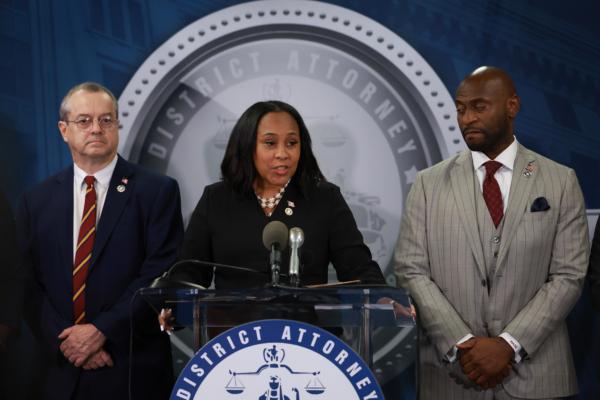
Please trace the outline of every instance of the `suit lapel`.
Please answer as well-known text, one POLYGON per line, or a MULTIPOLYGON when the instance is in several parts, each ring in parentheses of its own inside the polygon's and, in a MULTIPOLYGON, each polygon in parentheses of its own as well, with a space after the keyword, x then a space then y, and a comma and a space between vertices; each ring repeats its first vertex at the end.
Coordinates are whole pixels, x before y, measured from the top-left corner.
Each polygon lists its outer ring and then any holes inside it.
POLYGON ((465 150, 457 159, 450 175, 453 195, 456 202, 459 216, 464 226, 468 242, 476 261, 481 276, 486 277, 484 257, 479 233, 475 209, 474 174, 472 160, 469 152, 465 150))
POLYGON ((73 188, 73 165, 65 170, 56 177, 58 188, 55 196, 54 207, 47 212, 56 212, 58 219, 61 223, 57 223, 58 235, 59 259, 59 265, 64 265, 64 279, 68 287, 72 287, 73 256, 73 243, 74 239, 73 224, 73 199, 74 195, 73 188))
POLYGON ((515 160, 509 196, 509 201, 504 218, 504 225, 502 231, 502 237, 505 239, 501 241, 498 257, 497 265, 501 266, 513 237, 516 229, 524 213, 531 189, 536 178, 539 174, 535 161, 535 155, 520 145, 515 160), (530 173, 525 173, 530 169, 530 173))
POLYGON ((133 167, 119 156, 119 157, 108 188, 101 216, 98 224, 91 264, 90 269, 93 269, 95 264, 102 252, 111 234, 117 223, 134 188, 135 184, 133 177, 133 167), (125 186, 125 191, 116 190, 119 185, 125 186))

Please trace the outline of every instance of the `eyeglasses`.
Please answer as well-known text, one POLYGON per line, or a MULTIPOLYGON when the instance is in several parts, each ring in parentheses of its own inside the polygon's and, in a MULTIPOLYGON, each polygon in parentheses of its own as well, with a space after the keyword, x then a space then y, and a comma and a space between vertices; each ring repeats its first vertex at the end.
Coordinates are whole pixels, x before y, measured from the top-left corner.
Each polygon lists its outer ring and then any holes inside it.
MULTIPOLYGON (((75 123, 80 130, 85 130, 89 128, 93 125, 94 118, 89 116, 82 116, 74 120, 63 120, 63 122, 68 123, 75 123)), ((105 115, 107 116, 102 116, 97 118, 98 124, 101 129, 105 129, 107 130, 112 128, 117 124, 118 120, 109 115, 105 115)))

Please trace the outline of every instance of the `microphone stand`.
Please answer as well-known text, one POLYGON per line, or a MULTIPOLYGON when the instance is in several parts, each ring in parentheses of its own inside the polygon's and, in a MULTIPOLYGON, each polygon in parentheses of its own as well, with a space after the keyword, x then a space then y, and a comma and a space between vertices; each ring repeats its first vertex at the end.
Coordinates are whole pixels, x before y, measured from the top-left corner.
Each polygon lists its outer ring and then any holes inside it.
POLYGON ((281 257, 282 259, 281 253, 280 246, 278 242, 273 242, 271 246, 270 260, 271 272, 271 286, 279 286, 280 277, 281 257))
POLYGON ((193 259, 185 259, 176 262, 165 272, 151 283, 150 287, 190 287, 200 289, 207 289, 198 284, 198 274, 201 270, 206 268, 218 270, 263 275, 267 272, 263 271, 258 271, 249 267, 234 266, 193 259))

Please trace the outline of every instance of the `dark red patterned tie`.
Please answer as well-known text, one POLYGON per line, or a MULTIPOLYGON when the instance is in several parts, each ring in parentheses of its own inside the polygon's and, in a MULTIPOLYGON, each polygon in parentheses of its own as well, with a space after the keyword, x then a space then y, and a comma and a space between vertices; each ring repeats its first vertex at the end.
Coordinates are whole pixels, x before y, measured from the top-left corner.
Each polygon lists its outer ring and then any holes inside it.
POLYGON ((85 294, 86 280, 91 259, 95 236, 96 220, 96 192, 94 188, 95 177, 91 176, 86 176, 84 180, 87 186, 85 197, 84 208, 79 233, 73 269, 73 296, 74 320, 75 324, 85 323, 85 294))
POLYGON ((503 216, 503 205, 502 196, 499 185, 494 176, 495 172, 503 165, 499 162, 495 161, 489 161, 484 164, 486 171, 486 175, 483 184, 483 196, 493 221, 497 228, 503 216))

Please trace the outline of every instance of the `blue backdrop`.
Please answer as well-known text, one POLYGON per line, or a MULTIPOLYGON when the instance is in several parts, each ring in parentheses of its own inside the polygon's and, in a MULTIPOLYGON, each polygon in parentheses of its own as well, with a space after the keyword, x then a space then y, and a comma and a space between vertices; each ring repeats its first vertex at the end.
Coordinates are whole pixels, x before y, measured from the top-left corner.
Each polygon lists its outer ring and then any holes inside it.
MULTIPOLYGON (((334 0, 330 2, 356 11, 376 20, 406 40, 426 59, 452 93, 465 74, 482 64, 496 65, 505 69, 514 77, 523 105, 516 125, 519 141, 530 148, 575 169, 582 185, 588 209, 600 209, 600 187, 598 180, 600 165, 600 31, 598 3, 592 0, 577 1, 577 5, 559 0, 534 1, 498 0, 465 1, 461 0, 391 0, 387 1, 334 0)), ((69 164, 71 157, 56 128, 60 98, 72 85, 87 80, 102 82, 118 96, 140 65, 160 44, 189 23, 214 11, 241 2, 229 0, 0 0, 0 182, 0 186, 14 204, 23 190, 69 164)), ((586 292, 569 320, 583 399, 600 398, 600 345, 600 318, 592 314, 586 292)))

